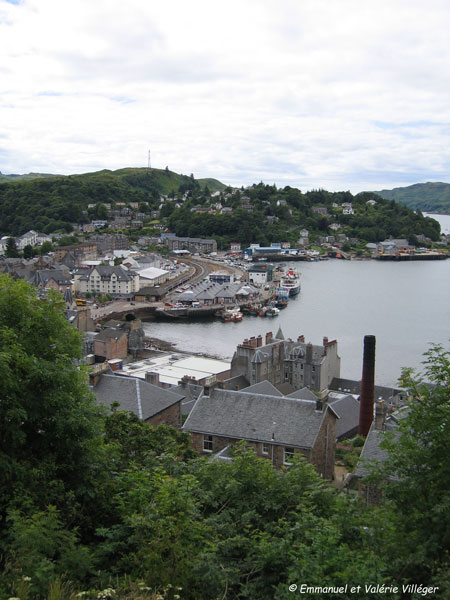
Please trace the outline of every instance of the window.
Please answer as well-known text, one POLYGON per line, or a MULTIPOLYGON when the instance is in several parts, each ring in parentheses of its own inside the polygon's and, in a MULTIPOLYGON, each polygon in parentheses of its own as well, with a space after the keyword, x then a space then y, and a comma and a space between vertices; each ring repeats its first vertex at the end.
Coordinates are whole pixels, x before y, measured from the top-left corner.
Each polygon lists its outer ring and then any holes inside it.
POLYGON ((268 455, 269 453, 269 444, 265 443, 263 443, 262 446, 262 454, 264 455, 268 455))
POLYGON ((212 452, 213 448, 213 437, 210 435, 204 435, 203 438, 203 450, 207 452, 212 452))
POLYGON ((284 454, 283 461, 285 465, 291 465, 294 455, 294 448, 292 447, 285 447, 284 450, 284 454))

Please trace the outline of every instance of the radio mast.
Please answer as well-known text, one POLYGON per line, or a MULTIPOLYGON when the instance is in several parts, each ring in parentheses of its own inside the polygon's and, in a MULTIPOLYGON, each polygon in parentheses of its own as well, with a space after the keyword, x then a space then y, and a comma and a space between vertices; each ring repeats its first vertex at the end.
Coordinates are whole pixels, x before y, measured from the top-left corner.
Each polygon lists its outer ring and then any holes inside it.
POLYGON ((151 153, 149 149, 148 151, 148 170, 152 169, 151 168, 151 153))

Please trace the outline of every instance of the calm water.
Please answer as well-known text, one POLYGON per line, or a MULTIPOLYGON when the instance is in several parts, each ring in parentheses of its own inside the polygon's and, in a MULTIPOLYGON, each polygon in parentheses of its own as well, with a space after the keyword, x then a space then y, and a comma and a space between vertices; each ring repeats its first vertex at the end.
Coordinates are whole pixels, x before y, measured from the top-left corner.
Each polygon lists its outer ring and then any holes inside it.
POLYGON ((448 349, 450 342, 450 259, 440 261, 420 261, 404 263, 370 261, 348 261, 334 260, 307 263, 303 262, 293 263, 302 273, 302 292, 275 318, 245 317, 241 323, 223 323, 217 320, 190 322, 155 322, 144 324, 147 335, 172 342, 181 350, 201 352, 231 359, 237 344, 246 338, 272 331, 275 335, 280 325, 286 338, 296 339, 302 333, 308 341, 319 344, 324 336, 338 340, 338 347, 341 358, 341 376, 360 380, 362 367, 363 337, 368 334, 376 335, 376 382, 381 385, 396 385, 402 367, 412 367, 420 370, 424 352, 428 349, 430 343, 440 343, 448 349))

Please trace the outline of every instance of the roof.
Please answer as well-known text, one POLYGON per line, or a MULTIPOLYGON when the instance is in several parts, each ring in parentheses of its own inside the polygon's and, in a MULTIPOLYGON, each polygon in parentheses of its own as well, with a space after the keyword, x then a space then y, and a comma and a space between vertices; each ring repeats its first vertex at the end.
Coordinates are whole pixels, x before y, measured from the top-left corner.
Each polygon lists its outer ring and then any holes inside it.
POLYGON ((132 412, 142 419, 146 420, 178 402, 182 400, 185 396, 151 384, 143 380, 135 378, 112 375, 102 375, 94 390, 98 403, 103 405, 109 407, 115 402, 119 403, 120 409, 132 412))
POLYGON ((282 396, 282 395, 273 384, 266 380, 255 384, 241 390, 250 393, 262 394, 274 396, 282 396))
POLYGON ((113 339, 117 341, 119 339, 124 335, 126 335, 125 331, 121 329, 111 328, 105 328, 96 336, 95 341, 105 341, 108 339, 113 339))
POLYGON ((369 466, 375 462, 382 463, 386 461, 388 457, 388 451, 379 447, 384 437, 384 431, 375 429, 374 424, 372 426, 367 437, 358 462, 357 467, 354 473, 355 477, 363 478, 369 475, 371 471, 369 466))
POLYGON ((317 401, 317 396, 310 390, 306 387, 305 387, 288 394, 288 397, 292 398, 317 401))
POLYGON ((285 397, 264 395, 242 391, 221 390, 215 389, 210 396, 203 396, 198 399, 182 429, 190 431, 232 438, 272 443, 309 449, 314 446, 321 425, 329 407, 322 411, 317 411, 315 402, 304 400, 291 399, 285 397))
POLYGON ((352 395, 345 395, 345 396, 335 399, 329 396, 329 402, 339 417, 336 426, 336 438, 339 438, 355 429, 359 424, 360 402, 352 395))

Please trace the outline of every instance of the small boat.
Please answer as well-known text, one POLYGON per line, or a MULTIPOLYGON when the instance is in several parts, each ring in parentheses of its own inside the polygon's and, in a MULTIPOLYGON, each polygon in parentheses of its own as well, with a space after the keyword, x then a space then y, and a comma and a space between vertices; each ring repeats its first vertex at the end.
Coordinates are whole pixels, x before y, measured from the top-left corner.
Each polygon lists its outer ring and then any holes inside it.
POLYGON ((278 316, 280 311, 276 306, 271 306, 266 309, 265 314, 266 317, 270 317, 272 318, 278 316))
POLYGON ((224 322, 237 322, 242 321, 243 317, 242 313, 238 307, 233 307, 235 308, 230 308, 224 309, 223 313, 222 313, 221 317, 224 322))

